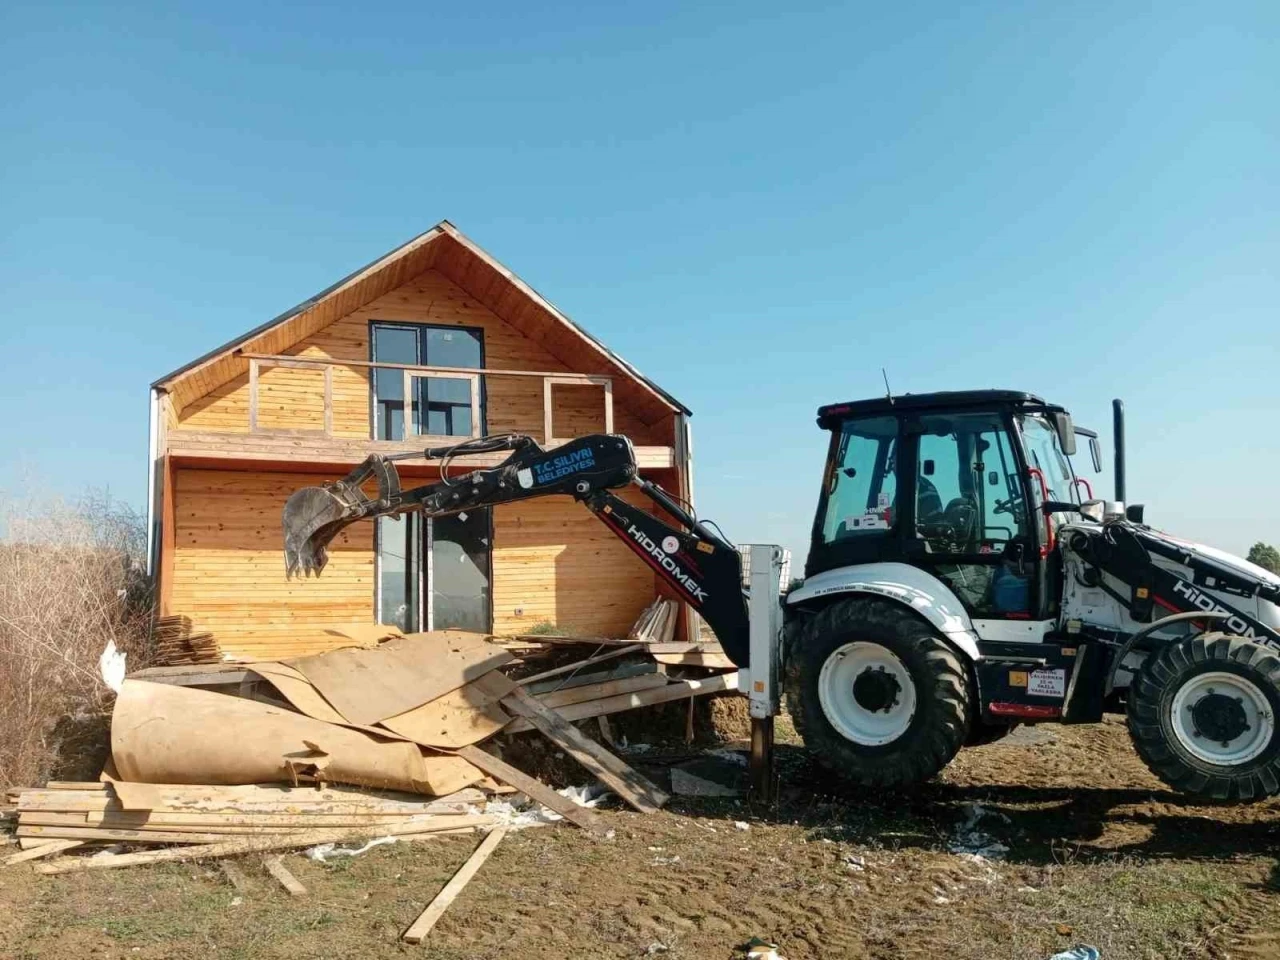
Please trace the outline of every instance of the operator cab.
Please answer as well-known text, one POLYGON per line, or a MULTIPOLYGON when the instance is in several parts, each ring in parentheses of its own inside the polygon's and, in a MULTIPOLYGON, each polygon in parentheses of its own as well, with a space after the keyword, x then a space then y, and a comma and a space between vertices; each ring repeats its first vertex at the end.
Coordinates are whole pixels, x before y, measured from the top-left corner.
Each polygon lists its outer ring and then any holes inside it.
POLYGON ((1075 452, 1075 432, 1068 411, 1031 394, 1004 389, 907 395, 828 405, 818 409, 818 424, 832 433, 805 576, 854 565, 899 561, 923 569, 946 583, 973 617, 1041 620, 1055 615, 1059 599, 1049 567, 1058 561, 1053 549, 1055 529, 1066 517, 1041 515, 1040 505, 1048 501, 1082 503, 1080 488, 1088 482, 1075 476, 1070 458, 1075 452))

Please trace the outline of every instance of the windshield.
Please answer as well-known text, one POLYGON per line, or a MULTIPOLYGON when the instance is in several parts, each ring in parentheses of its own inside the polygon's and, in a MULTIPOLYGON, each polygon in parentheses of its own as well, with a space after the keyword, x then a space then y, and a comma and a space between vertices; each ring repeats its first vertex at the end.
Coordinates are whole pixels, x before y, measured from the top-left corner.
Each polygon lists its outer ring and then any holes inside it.
POLYGON ((1018 417, 1022 433, 1028 466, 1040 471, 1047 487, 1049 500, 1080 503, 1079 493, 1069 461, 1061 449, 1057 434, 1052 424, 1043 416, 1028 414, 1018 417))

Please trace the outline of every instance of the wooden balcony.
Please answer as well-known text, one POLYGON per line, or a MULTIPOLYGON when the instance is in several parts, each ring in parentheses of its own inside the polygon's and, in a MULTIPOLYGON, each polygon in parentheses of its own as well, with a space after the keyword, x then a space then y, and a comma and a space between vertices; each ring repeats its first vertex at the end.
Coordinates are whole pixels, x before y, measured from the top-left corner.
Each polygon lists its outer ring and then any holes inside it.
MULTIPOLYGON (((219 430, 184 425, 179 417, 164 434, 164 452, 185 462, 264 461, 290 468, 346 468, 363 460, 370 452, 397 453, 453 444, 481 435, 487 419, 490 434, 530 433, 549 449, 589 432, 615 432, 612 377, 574 373, 444 367, 243 353, 248 362, 247 413, 240 422, 219 424, 219 430), (378 439, 379 405, 374 402, 370 387, 377 371, 387 371, 391 377, 402 377, 398 430, 404 439, 378 439), (427 382, 434 380, 466 384, 465 398, 446 402, 449 425, 457 413, 467 432, 423 432, 430 423, 427 382), (562 395, 574 393, 571 404, 562 395)), ((636 455, 641 470, 669 469, 676 465, 672 446, 637 446, 636 455)), ((472 469, 497 464, 507 455, 496 453, 453 458, 451 468, 472 469)))

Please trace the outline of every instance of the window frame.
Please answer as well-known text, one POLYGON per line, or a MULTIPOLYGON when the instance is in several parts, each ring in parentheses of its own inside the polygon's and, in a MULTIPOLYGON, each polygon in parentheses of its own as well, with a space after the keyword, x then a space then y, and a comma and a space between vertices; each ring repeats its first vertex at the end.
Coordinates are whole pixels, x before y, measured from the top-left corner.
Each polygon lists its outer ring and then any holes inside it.
MULTIPOLYGON (((371 319, 368 323, 368 355, 370 363, 377 363, 375 352, 376 329, 381 328, 411 330, 417 338, 418 366, 431 366, 426 354, 429 338, 425 336, 426 331, 456 332, 463 331, 475 336, 479 347, 479 363, 473 375, 478 409, 478 428, 474 436, 487 436, 487 399, 486 378, 482 372, 486 367, 485 327, 457 324, 438 324, 396 320, 371 319)), ((370 439, 381 442, 410 442, 415 438, 435 435, 411 432, 414 398, 408 394, 404 399, 405 407, 403 414, 404 436, 398 440, 378 437, 378 400, 376 386, 378 367, 370 368, 369 387, 369 417, 370 439)), ((445 374, 440 377, 452 379, 468 379, 463 374, 452 378, 445 374)), ((455 439, 462 440, 468 438, 457 434, 455 439)), ((412 383, 411 378, 406 375, 405 380, 412 383)), ((423 409, 424 420, 427 411, 423 409)), ((401 371, 407 374, 413 371, 401 371)))

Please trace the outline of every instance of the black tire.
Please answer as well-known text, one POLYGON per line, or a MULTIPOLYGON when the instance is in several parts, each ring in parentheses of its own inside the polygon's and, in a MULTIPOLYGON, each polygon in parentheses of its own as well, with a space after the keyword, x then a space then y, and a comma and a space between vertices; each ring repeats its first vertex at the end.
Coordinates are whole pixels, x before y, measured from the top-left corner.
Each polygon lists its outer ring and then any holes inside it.
POLYGON ((1271 717, 1280 717, 1280 658, 1275 651, 1243 638, 1214 634, 1193 637, 1166 647, 1143 664, 1129 689, 1127 709, 1128 727, 1137 752, 1149 769, 1169 786, 1181 792, 1217 800, 1251 801, 1280 794, 1280 732, 1273 727, 1270 739, 1256 756, 1236 765, 1215 764, 1193 754, 1180 742, 1173 725, 1173 704, 1179 690, 1197 676, 1213 672, 1233 674, 1251 682, 1270 704, 1271 717))
POLYGON ((947 765, 964 743, 969 729, 971 693, 967 675, 958 655, 924 620, 894 601, 858 597, 835 602, 799 625, 792 633, 786 673, 786 693, 789 712, 806 746, 826 769, 852 784, 867 787, 898 787, 926 781, 947 765), (861 745, 843 736, 826 716, 819 694, 819 678, 824 664, 840 647, 855 641, 873 642, 886 648, 900 660, 915 687, 916 707, 907 729, 894 740, 879 746, 861 745))

